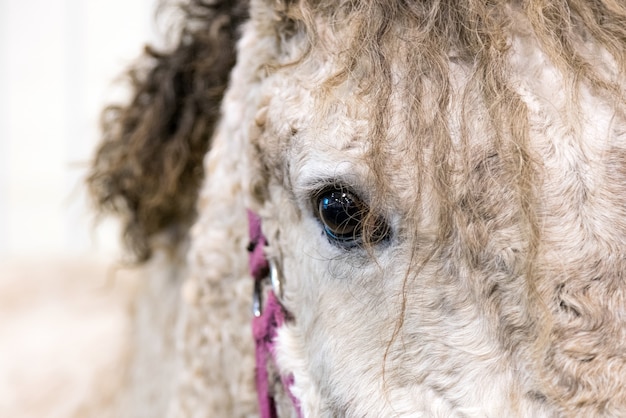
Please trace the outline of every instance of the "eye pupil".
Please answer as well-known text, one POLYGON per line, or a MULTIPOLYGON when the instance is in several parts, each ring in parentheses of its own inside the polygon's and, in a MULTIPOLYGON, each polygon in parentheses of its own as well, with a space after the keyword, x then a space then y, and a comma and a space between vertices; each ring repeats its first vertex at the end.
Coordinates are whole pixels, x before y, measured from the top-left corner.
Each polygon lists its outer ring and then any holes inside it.
POLYGON ((318 210, 320 218, 324 225, 326 234, 332 238, 341 241, 356 240, 359 236, 363 212, 363 208, 361 204, 347 192, 336 190, 325 193, 320 197, 318 210))
POLYGON ((367 205, 355 194, 340 186, 335 188, 327 188, 318 193, 313 201, 317 217, 321 223, 325 234, 332 244, 348 249, 363 245, 374 244, 384 241, 390 236, 390 229, 381 217, 372 216, 367 205))

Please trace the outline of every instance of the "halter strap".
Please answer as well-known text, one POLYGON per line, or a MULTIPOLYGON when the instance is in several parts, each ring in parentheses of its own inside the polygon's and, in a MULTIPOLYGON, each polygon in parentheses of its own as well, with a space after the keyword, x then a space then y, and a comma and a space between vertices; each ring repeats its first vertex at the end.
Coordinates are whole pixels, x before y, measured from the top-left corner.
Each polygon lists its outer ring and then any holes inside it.
MULTIPOLYGON (((254 282, 252 331, 255 342, 255 357, 256 361, 255 372, 257 395, 261 418, 277 418, 276 406, 274 397, 270 391, 270 379, 268 371, 268 366, 271 362, 277 370, 275 344, 278 329, 284 324, 288 314, 282 306, 272 291, 267 293, 267 299, 264 305, 262 300, 264 285, 270 271, 270 265, 263 251, 267 241, 261 230, 261 221, 259 216, 248 210, 250 243, 248 247, 249 255, 249 269, 254 282)), ((292 375, 285 376, 281 374, 281 382, 295 409, 298 417, 302 417, 300 403, 290 390, 294 380, 292 375)))

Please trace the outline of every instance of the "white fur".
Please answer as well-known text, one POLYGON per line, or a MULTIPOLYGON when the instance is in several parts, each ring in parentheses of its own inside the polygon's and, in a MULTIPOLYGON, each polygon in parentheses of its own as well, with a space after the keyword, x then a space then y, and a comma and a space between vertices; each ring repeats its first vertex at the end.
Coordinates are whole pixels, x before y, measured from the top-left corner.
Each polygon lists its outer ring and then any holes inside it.
MULTIPOLYGON (((302 62, 268 70, 267 63, 289 63, 302 52, 304 41, 297 32, 289 43, 277 37, 273 10, 261 0, 251 2, 251 21, 245 25, 238 58, 223 105, 223 116, 205 164, 207 176, 199 204, 200 216, 194 228, 179 328, 181 370, 171 416, 254 416, 255 410, 249 305, 252 294, 245 249, 247 243, 246 206, 259 212, 270 244, 266 255, 278 263, 284 282, 284 306, 294 318, 279 333, 277 347, 279 368, 295 377, 293 392, 300 400, 305 417, 454 417, 537 417, 558 415, 556 406, 531 395, 542 390, 531 340, 518 350, 506 350, 500 338, 500 324, 475 287, 478 280, 498 280, 509 291, 522 274, 515 270, 524 245, 517 225, 497 229, 486 245, 509 274, 485 278, 461 260, 430 259, 412 249, 430 248, 436 241, 439 209, 430 198, 415 203, 417 194, 432 195, 436 180, 422 174, 408 151, 416 143, 402 118, 404 75, 402 57, 396 57, 391 105, 395 110, 384 166, 388 191, 382 214, 394 232, 389 242, 374 246, 370 252, 363 249, 345 250, 332 243, 324 234, 311 199, 316 190, 335 181, 348 186, 367 202, 379 195, 368 155, 373 128, 366 97, 360 97, 353 77, 321 93, 320 86, 341 64, 322 47, 314 47, 302 62), (267 179, 267 195, 259 199, 254 186, 267 179)), ((626 243, 623 185, 605 184, 607 152, 626 149, 625 122, 606 98, 580 85, 582 118, 575 118, 567 93, 569 85, 520 20, 520 31, 511 35, 511 70, 515 88, 528 109, 532 156, 541 168, 536 187, 542 242, 536 268, 546 277, 562 279, 581 258, 597 252, 620 256, 626 243), (584 191, 588 203, 571 207, 584 191)), ((454 145, 461 144, 461 95, 468 83, 473 69, 453 63, 451 79, 453 94, 449 125, 454 145)), ((485 105, 478 98, 468 132, 477 163, 490 152, 484 139, 490 132, 485 105)), ((526 302, 521 290, 519 299, 503 299, 511 316, 526 302)), ((341 45, 341 33, 319 32, 326 45, 341 45)), ((537 289, 551 295, 550 282, 540 282, 537 289)), ((614 63, 606 63, 606 73, 615 72, 614 63)))

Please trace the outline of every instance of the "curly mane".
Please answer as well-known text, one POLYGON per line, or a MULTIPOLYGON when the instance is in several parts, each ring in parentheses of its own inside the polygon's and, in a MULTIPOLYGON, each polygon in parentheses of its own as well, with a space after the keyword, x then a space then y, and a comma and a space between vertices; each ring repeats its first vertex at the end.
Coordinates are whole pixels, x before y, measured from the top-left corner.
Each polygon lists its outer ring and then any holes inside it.
POLYGON ((128 72, 133 95, 129 104, 109 106, 102 114, 103 140, 97 151, 88 183, 97 204, 103 211, 116 213, 122 218, 125 243, 140 262, 150 258, 153 248, 151 238, 164 231, 175 245, 185 238, 188 227, 195 217, 195 207, 198 191, 204 176, 202 161, 209 147, 213 131, 219 116, 220 104, 236 59, 235 44, 239 35, 238 28, 247 17, 248 12, 247 1, 212 1, 194 0, 180 9, 184 14, 183 25, 178 36, 178 43, 171 51, 163 52, 147 46, 139 65, 128 72))
MULTIPOLYGON (((269 244, 264 250, 284 283, 284 306, 293 319, 278 336, 278 361, 292 376, 308 416, 402 415, 399 411, 451 416, 453 411, 499 416, 581 415, 622 411, 626 405, 624 327, 626 152, 626 4, 615 0, 396 0, 241 0, 186 0, 176 45, 166 53, 149 47, 138 65, 129 72, 133 98, 127 105, 107 107, 103 115, 104 138, 88 181, 99 208, 123 217, 125 242, 138 261, 147 261, 159 244, 188 253, 182 271, 153 274, 147 284, 164 282, 162 294, 175 295, 170 312, 180 318, 182 362, 175 400, 194 413, 252 409, 252 349, 247 327, 250 284, 245 246, 247 239, 246 208, 259 213, 269 244), (343 233, 327 203, 333 201, 339 214, 356 225, 354 233, 343 233), (319 200, 330 190, 344 200, 319 200), (367 240, 384 228, 386 240, 367 240)), ((147 301, 153 312, 164 312, 161 295, 147 301)), ((172 336, 171 321, 157 333, 172 336)))

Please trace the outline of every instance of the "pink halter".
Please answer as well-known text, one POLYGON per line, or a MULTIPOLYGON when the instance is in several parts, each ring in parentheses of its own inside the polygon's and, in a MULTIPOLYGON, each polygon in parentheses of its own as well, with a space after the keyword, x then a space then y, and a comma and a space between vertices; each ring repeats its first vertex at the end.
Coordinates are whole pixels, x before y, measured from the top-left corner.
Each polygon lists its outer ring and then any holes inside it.
MULTIPOLYGON (((275 369, 280 371, 276 362, 275 341, 278 329, 289 319, 289 315, 275 296, 273 291, 267 292, 267 299, 263 308, 262 304, 263 282, 268 279, 270 268, 269 263, 263 251, 267 241, 261 230, 261 220, 256 214, 248 210, 250 244, 248 248, 249 254, 249 269, 254 282, 254 290, 253 303, 254 317, 252 321, 252 329, 255 342, 255 355, 256 359, 255 376, 258 400, 261 418, 277 418, 277 414, 274 396, 270 391, 270 377, 268 371, 268 364, 272 363, 275 369)), ((294 382, 293 375, 285 376, 281 374, 281 382, 286 392, 290 398, 299 418, 302 416, 299 400, 294 397, 290 389, 294 382)))

